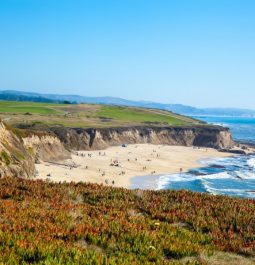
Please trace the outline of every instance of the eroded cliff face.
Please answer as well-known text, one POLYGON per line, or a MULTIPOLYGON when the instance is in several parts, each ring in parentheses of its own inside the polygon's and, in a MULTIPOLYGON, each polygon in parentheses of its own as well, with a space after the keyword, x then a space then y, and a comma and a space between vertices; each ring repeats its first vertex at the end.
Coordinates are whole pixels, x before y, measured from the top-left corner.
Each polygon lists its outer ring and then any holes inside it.
POLYGON ((14 134, 12 130, 6 127, 4 123, 0 122, 0 177, 8 176, 23 177, 33 177, 35 174, 35 168, 34 163, 41 160, 55 162, 59 160, 64 160, 70 158, 70 150, 89 150, 104 149, 110 146, 125 144, 140 144, 144 143, 159 144, 189 146, 194 146, 209 147, 221 149, 230 149, 234 144, 231 135, 228 129, 221 127, 214 126, 182 127, 151 127, 113 128, 85 129, 58 127, 48 128, 47 131, 35 131, 29 132, 25 130, 25 134, 20 133, 14 134))
POLYGON ((156 144, 191 146, 210 147, 219 149, 224 148, 231 148, 234 144, 231 134, 227 128, 212 126, 203 126, 199 127, 143 127, 121 128, 82 129, 64 128, 55 127, 50 129, 60 140, 64 144, 67 149, 82 150, 90 150, 103 149, 109 146, 119 145, 124 143, 129 144, 147 143, 156 144))
POLYGON ((39 160, 45 161, 49 161, 54 162, 67 159, 71 157, 70 152, 67 151, 61 142, 56 136, 50 135, 44 135, 40 136, 34 134, 23 138, 24 146, 33 153, 34 160, 38 162, 39 160))
POLYGON ((6 176, 15 177, 30 177, 34 176, 35 172, 34 160, 32 155, 25 147, 21 138, 17 137, 11 130, 6 127, 4 123, 0 121, 0 177, 8 177, 6 176))

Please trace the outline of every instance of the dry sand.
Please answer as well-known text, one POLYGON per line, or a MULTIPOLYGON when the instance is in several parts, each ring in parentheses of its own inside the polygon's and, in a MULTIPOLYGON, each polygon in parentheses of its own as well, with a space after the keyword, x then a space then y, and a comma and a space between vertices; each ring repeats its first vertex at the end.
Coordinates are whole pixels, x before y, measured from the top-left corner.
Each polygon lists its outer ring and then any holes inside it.
POLYGON ((144 181, 151 179, 157 175, 167 173, 179 173, 180 169, 184 172, 192 168, 201 166, 198 160, 209 158, 226 157, 232 154, 219 152, 214 149, 197 148, 178 146, 157 145, 147 144, 136 144, 125 147, 117 146, 109 148, 105 150, 73 152, 71 159, 56 164, 44 162, 36 165, 37 173, 36 179, 49 179, 56 182, 70 181, 79 182, 79 181, 96 183, 121 187, 130 188, 132 183, 132 178, 139 176, 144 176, 144 181), (113 165, 114 161, 118 166, 113 165))

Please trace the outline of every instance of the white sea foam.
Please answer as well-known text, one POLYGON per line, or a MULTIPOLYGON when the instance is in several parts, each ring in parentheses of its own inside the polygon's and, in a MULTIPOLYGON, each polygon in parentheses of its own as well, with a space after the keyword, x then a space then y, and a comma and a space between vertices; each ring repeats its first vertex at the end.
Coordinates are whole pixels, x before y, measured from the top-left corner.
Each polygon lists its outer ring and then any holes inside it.
POLYGON ((230 173, 225 171, 225 172, 218 173, 209 175, 202 176, 202 178, 207 179, 226 179, 233 178, 233 177, 230 173))
MULTIPOLYGON (((215 195, 228 194, 233 194, 237 196, 242 196, 242 197, 246 195, 248 191, 239 189, 231 188, 233 189, 227 188, 229 189, 223 188, 219 188, 211 187, 209 182, 203 181, 203 185, 206 191, 211 194, 215 195)), ((255 196, 255 194, 251 194, 253 193, 249 194, 253 196, 251 196, 249 197, 255 196)))
MULTIPOLYGON (((169 175, 163 175, 158 178, 157 183, 157 190, 163 189, 166 188, 167 185, 172 182, 184 181, 188 181, 187 180, 186 178, 183 178, 183 175, 177 174, 173 174, 169 175)), ((190 181, 194 180, 193 176, 192 178, 191 176, 190 181)))
POLYGON ((255 193, 251 191, 247 191, 247 194, 249 194, 249 197, 254 198, 255 198, 255 193))
POLYGON ((215 122, 211 124, 218 126, 228 127, 231 125, 224 123, 217 123, 215 122))
POLYGON ((247 162, 248 166, 255 169, 255 158, 250 158, 247 162))
POLYGON ((255 174, 254 172, 246 171, 237 171, 236 174, 239 178, 244 179, 255 179, 255 174))
POLYGON ((207 184, 203 183, 203 185, 206 191, 211 194, 216 195, 220 195, 221 194, 220 190, 210 187, 209 184, 207 184))
POLYGON ((219 160, 216 158, 203 158, 199 160, 198 160, 200 164, 205 165, 209 165, 217 162, 219 160))
POLYGON ((187 174, 178 174, 164 175, 158 178, 157 183, 157 190, 166 188, 166 186, 172 182, 186 182, 198 180, 215 179, 228 179, 233 177, 227 172, 223 172, 221 173, 214 174, 208 175, 204 175, 198 176, 187 174))

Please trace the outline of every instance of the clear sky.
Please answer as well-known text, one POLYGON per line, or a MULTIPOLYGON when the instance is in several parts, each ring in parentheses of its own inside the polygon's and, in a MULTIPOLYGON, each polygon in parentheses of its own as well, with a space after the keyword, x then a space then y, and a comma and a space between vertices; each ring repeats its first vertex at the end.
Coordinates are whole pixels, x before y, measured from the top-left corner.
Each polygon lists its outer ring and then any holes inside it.
POLYGON ((0 0, 0 89, 13 89, 37 92, 69 94, 78 94, 88 96, 112 96, 138 100, 148 100, 169 103, 179 103, 202 107, 242 107, 255 109, 255 0, 109 0, 0 0))

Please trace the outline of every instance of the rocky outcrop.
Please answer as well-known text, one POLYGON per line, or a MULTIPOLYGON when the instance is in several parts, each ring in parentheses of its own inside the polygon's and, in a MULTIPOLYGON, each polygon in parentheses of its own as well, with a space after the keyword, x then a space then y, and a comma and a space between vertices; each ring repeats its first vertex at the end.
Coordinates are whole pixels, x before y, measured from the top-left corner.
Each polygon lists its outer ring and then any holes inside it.
POLYGON ((55 134, 65 146, 67 149, 82 150, 88 150, 103 149, 109 146, 119 145, 124 143, 129 144, 147 143, 173 145, 210 147, 219 149, 226 148, 231 148, 234 143, 232 139, 231 134, 228 129, 218 126, 201 126, 193 127, 186 126, 188 127, 155 127, 109 128, 90 129, 70 128, 56 127, 48 129, 55 134))
POLYGON ((49 161, 53 162, 70 158, 70 152, 68 152, 60 141, 56 136, 50 135, 40 135, 32 134, 23 138, 24 146, 33 153, 36 162, 40 160, 44 161, 49 161))
POLYGON ((25 147, 23 143, 22 139, 15 135, 10 128, 7 128, 5 124, 0 121, 0 177, 30 177, 34 176, 35 172, 34 160, 32 155, 25 147))

